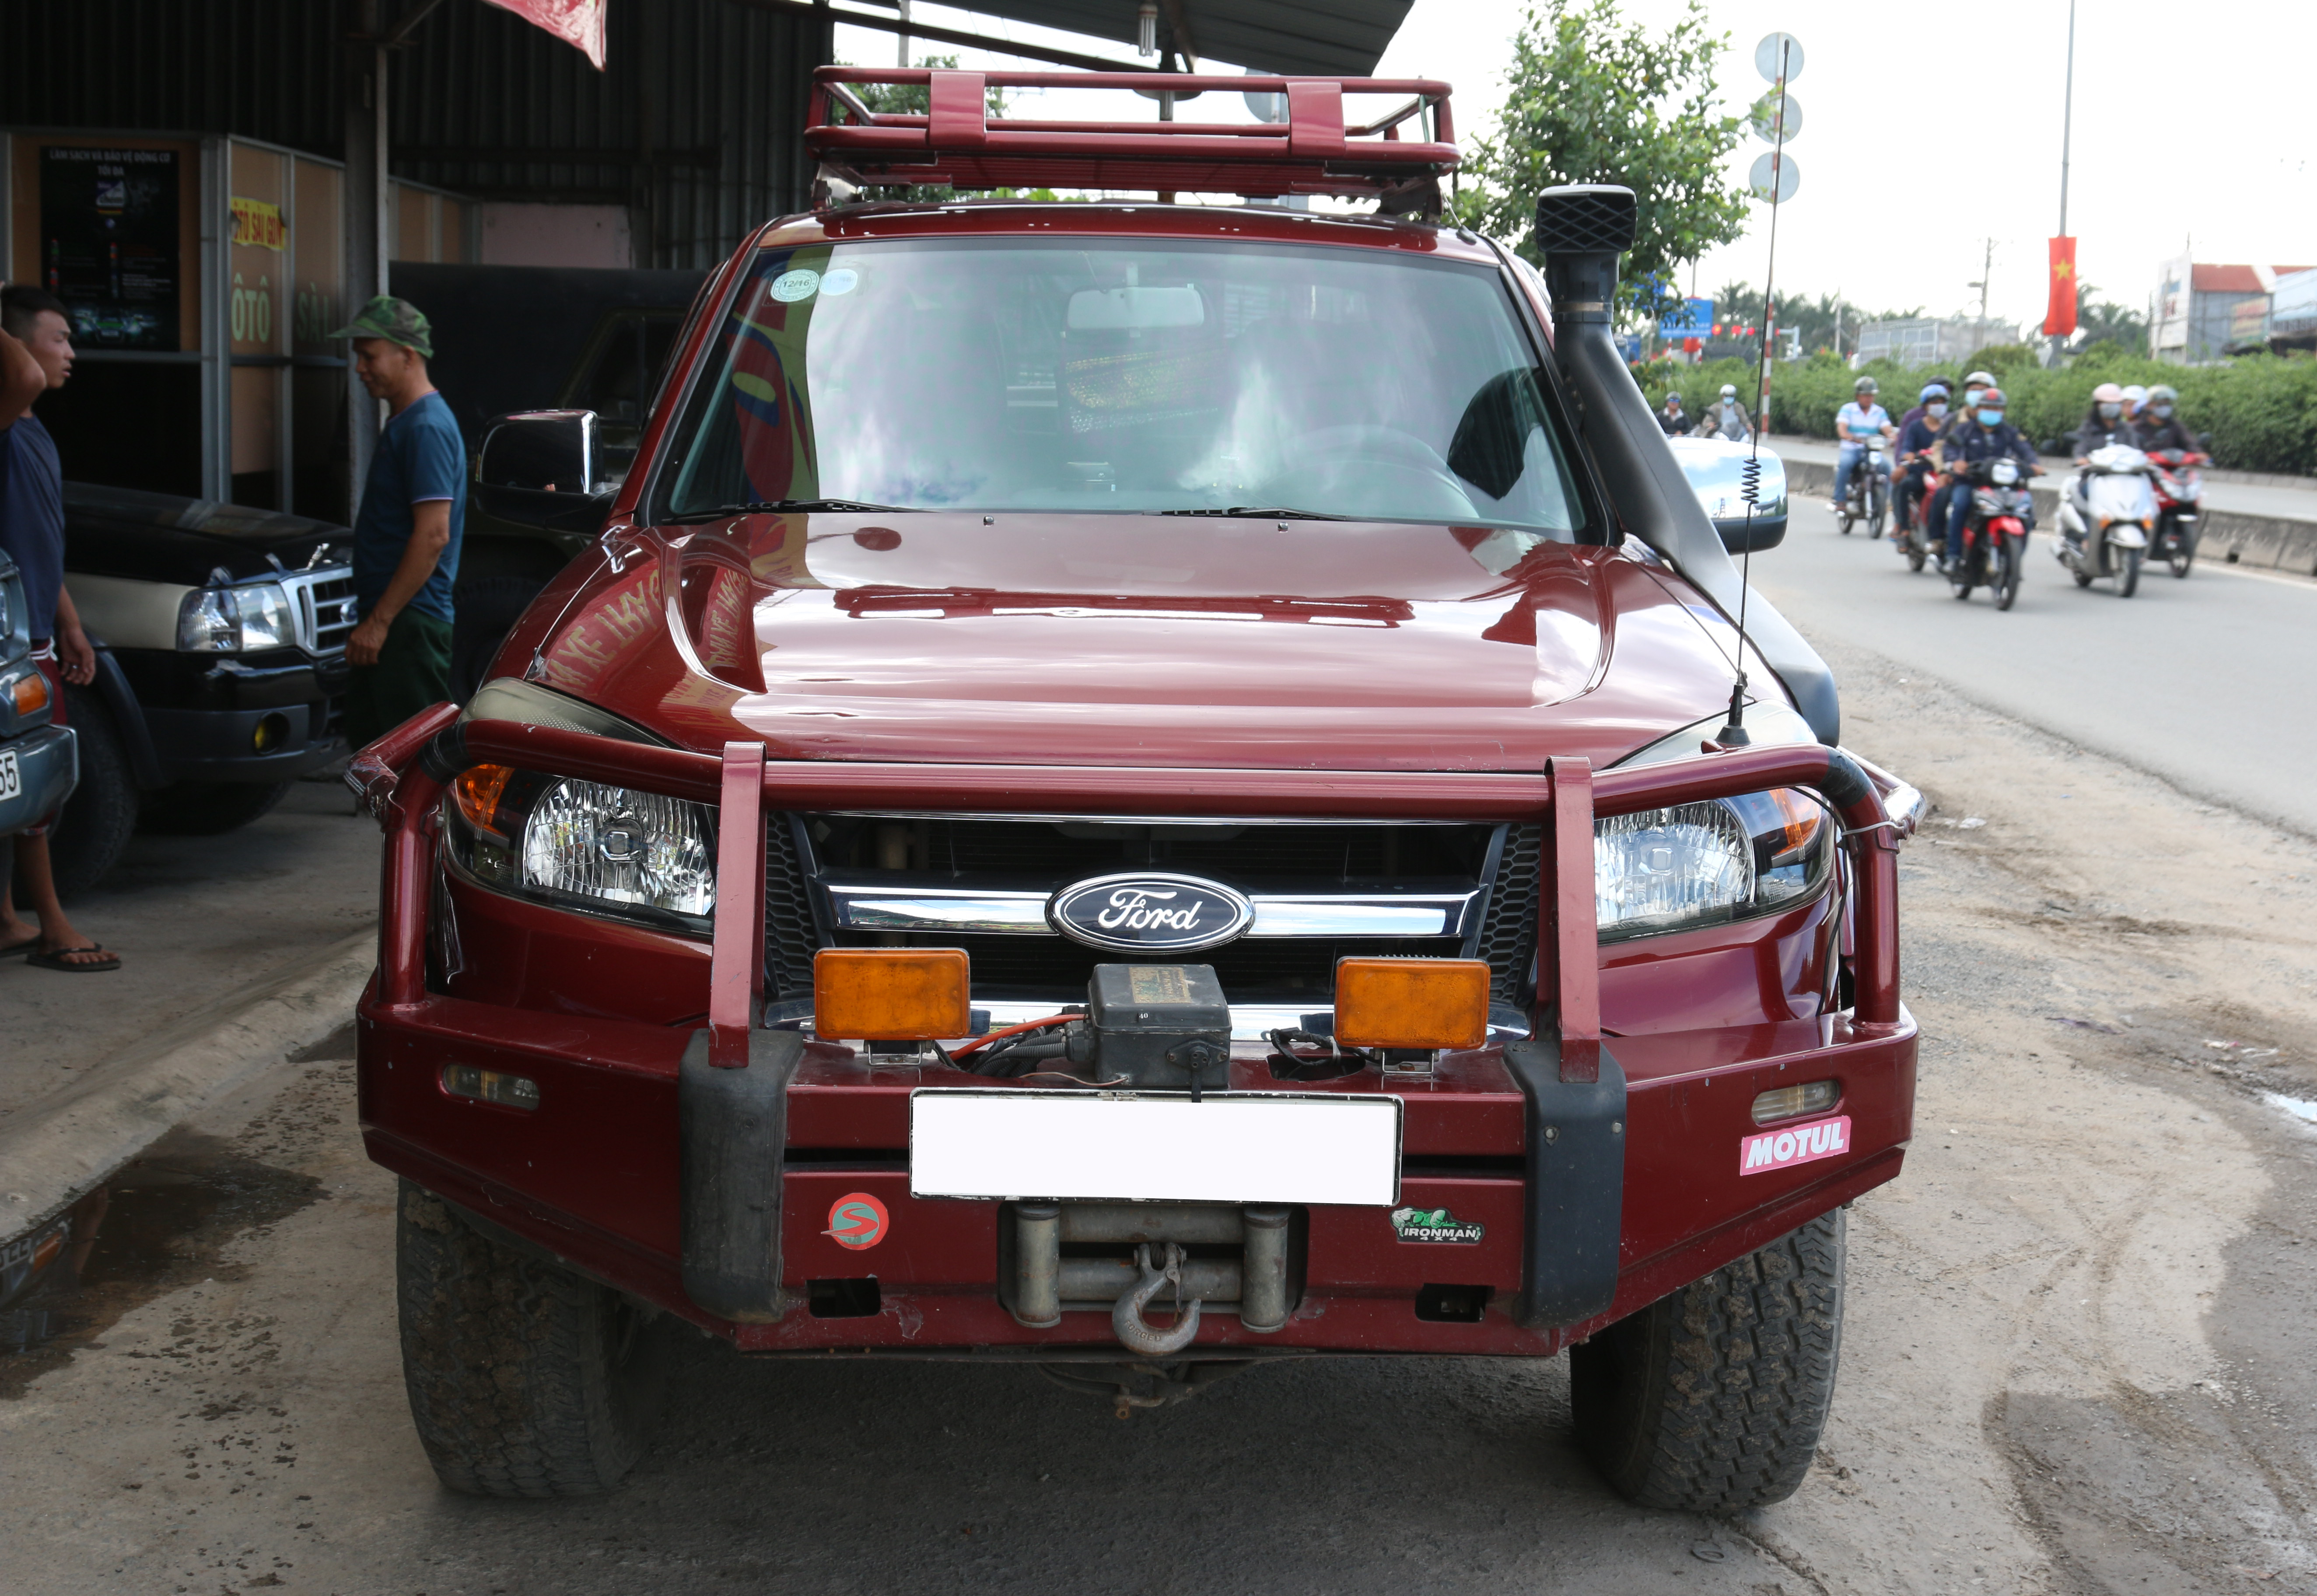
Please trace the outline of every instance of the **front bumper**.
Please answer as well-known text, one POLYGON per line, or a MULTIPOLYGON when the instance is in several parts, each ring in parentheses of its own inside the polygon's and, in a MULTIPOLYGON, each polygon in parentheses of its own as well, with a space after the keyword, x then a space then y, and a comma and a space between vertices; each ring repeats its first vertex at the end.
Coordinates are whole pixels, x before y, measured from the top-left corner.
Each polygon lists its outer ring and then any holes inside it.
POLYGON ((49 726, 0 741, 0 751, 13 752, 17 773, 17 791, 13 797, 0 798, 0 836, 7 836, 36 824, 61 805, 77 784, 77 741, 69 726, 49 726))
POLYGON ((254 783, 289 781, 327 764, 342 751, 337 734, 347 676, 342 655, 314 659, 289 649, 250 658, 189 655, 154 650, 115 650, 115 656, 138 701, 165 780, 254 783))
MULTIPOLYGON (((1293 1214, 1286 1322, 1260 1331, 1225 1314, 1205 1319, 1187 1358, 1325 1351, 1547 1355, 1896 1175, 1911 1130, 1917 1033, 1897 999, 1894 836, 1870 786, 1849 761, 1823 749, 1760 749, 1595 776, 1573 761, 1543 777, 1373 773, 1093 771, 764 765, 761 750, 734 747, 724 762, 540 728, 472 722, 434 740, 423 769, 401 769, 438 721, 399 749, 376 746, 357 761, 389 832, 380 973, 360 1008, 360 1114, 372 1159, 593 1275, 759 1352, 1116 1357, 1121 1346, 1100 1314, 1027 1324, 1006 1305, 1009 1204, 911 1196, 908 1103, 913 1089, 992 1082, 935 1065, 873 1066, 850 1049, 762 1027, 762 808, 1014 808, 1047 812, 1146 812, 1155 787, 1185 812, 1544 817, 1559 889, 1543 893, 1542 991, 1532 1039, 1443 1056, 1428 1078, 1364 1074, 1286 1088, 1271 1078, 1261 1046, 1235 1048, 1229 1089, 1391 1093, 1405 1116, 1398 1208, 1306 1205, 1293 1214), (428 923, 437 871, 432 827, 443 778, 486 758, 720 802, 720 901, 705 1029, 475 1002, 428 988, 428 923), (1814 785, 1845 819, 1856 1009, 1806 1020, 1601 1038, 1591 884, 1593 817, 1781 785, 1814 785), (1742 1163, 1759 1092, 1824 1079, 1838 1081, 1845 1135, 1825 1156, 1749 1170, 1742 1163), (453 1095, 444 1079, 453 1068, 521 1076, 537 1085, 528 1107, 453 1095), (873 1249, 844 1245, 835 1210, 867 1198, 887 1216, 873 1249), (688 1079, 714 1070, 719 1088, 756 1082, 743 1109, 704 1114, 688 1079), (1450 1211, 1456 1240, 1407 1238, 1392 1217, 1402 1208, 1450 1211)), ((640 973, 607 944, 593 958, 640 973)))

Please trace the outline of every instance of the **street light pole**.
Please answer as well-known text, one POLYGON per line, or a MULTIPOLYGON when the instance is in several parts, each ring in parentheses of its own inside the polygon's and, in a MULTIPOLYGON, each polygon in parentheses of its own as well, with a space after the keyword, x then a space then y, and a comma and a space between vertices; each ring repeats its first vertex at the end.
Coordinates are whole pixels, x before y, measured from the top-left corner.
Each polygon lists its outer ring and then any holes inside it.
MULTIPOLYGON (((2072 113, 2072 68, 2076 9, 2075 0, 2070 0, 2067 54, 2063 103, 2062 158, 2057 237, 2068 237, 2067 212, 2070 176, 2072 113)), ((2051 335, 2046 365, 2056 365, 2065 338, 2062 335, 2051 335)))

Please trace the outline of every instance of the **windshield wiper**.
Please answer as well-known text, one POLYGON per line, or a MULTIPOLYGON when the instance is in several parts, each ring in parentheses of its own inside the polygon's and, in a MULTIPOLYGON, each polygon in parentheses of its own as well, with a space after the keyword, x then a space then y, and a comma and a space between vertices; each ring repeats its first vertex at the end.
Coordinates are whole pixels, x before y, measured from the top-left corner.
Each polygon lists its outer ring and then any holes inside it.
POLYGON ((1282 507, 1238 506, 1220 508, 1173 509, 1159 511, 1159 515, 1178 516, 1206 516, 1259 518, 1344 521, 1358 519, 1353 516, 1282 507))
POLYGON ((908 507, 836 498, 756 501, 728 505, 712 509, 674 515, 666 518, 669 524, 680 524, 739 515, 782 513, 916 513, 908 507))

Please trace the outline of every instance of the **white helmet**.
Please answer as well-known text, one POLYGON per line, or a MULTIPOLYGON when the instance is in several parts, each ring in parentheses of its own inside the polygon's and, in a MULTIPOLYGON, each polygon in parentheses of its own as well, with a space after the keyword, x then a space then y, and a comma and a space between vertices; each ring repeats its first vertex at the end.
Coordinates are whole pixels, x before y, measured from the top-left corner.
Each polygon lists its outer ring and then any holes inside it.
POLYGON ((2137 406, 2145 402, 2148 398, 2148 390, 2143 386, 2135 384, 2125 387, 2122 390, 2122 398, 2127 403, 2137 406))
POLYGON ((1720 391, 1722 399, 1734 399, 1737 395, 1737 390, 1734 385, 1724 383, 1720 391))

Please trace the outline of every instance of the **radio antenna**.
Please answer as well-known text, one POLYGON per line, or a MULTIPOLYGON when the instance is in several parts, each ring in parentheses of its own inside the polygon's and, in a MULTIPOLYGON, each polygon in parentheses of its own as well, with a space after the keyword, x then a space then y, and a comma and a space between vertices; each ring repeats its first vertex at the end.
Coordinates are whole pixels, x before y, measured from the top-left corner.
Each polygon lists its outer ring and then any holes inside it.
POLYGON ((1751 185, 1758 195, 1767 195, 1771 208, 1756 394, 1748 459, 1741 469, 1741 497, 1745 506, 1745 529, 1741 557, 1741 586, 1735 673, 1727 721, 1715 740, 1727 748, 1749 745, 1751 738, 1743 722, 1747 687, 1748 608, 1750 596, 1750 559, 1760 489, 1759 438, 1767 424, 1767 366, 1775 327, 1775 263, 1779 205, 1798 185, 1799 174, 1784 155, 1784 144, 1792 113, 1786 85, 1802 70, 1803 52, 1798 40, 1782 31, 1766 37, 1756 51, 1757 68, 1774 84, 1769 119, 1773 151, 1754 165, 1751 185))

